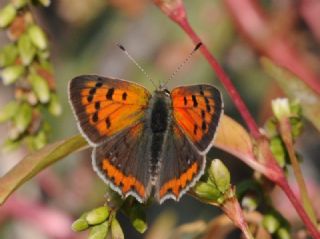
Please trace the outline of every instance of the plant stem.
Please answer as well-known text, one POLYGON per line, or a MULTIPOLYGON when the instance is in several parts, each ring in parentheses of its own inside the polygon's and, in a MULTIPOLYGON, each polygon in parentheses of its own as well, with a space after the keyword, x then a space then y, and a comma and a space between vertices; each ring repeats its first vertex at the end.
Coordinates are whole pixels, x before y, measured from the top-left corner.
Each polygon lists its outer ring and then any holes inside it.
POLYGON ((305 224, 307 229, 311 236, 315 239, 320 239, 320 234, 319 232, 308 216, 304 209, 291 189, 287 181, 285 180, 280 181, 282 182, 278 182, 278 186, 285 192, 289 200, 290 200, 292 204, 295 208, 300 217, 305 224))
POLYGON ((293 147, 293 141, 291 133, 291 126, 288 118, 286 117, 280 121, 280 130, 281 136, 286 146, 292 166, 293 170, 300 192, 301 199, 304 207, 309 216, 315 225, 316 225, 317 221, 316 215, 313 208, 307 189, 303 175, 293 147))
MULTIPOLYGON (((222 83, 233 101, 239 112, 246 123, 252 136, 256 139, 260 138, 260 133, 258 127, 249 111, 238 92, 235 88, 230 79, 219 64, 218 62, 210 52, 204 43, 200 49, 199 49, 212 67, 216 73, 219 79, 222 83)), ((193 41, 195 44, 201 42, 201 40, 198 36, 193 30, 186 18, 185 18, 177 22, 193 41)))

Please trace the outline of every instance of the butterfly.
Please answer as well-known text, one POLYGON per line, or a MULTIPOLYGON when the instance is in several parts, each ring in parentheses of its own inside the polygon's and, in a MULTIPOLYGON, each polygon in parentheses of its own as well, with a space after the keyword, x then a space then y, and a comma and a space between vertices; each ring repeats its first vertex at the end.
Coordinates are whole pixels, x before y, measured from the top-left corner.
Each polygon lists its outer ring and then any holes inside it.
POLYGON ((79 130, 93 148, 92 155, 93 168, 102 179, 123 197, 131 195, 141 202, 145 202, 152 195, 161 203, 167 199, 171 198, 178 201, 198 180, 204 172, 206 161, 206 154, 211 147, 220 118, 223 112, 223 104, 221 95, 218 89, 213 86, 204 84, 185 86, 174 88, 171 92, 164 88, 158 89, 152 94, 146 89, 138 84, 118 79, 93 75, 82 75, 71 80, 69 84, 69 98, 76 118, 77 118, 79 130))

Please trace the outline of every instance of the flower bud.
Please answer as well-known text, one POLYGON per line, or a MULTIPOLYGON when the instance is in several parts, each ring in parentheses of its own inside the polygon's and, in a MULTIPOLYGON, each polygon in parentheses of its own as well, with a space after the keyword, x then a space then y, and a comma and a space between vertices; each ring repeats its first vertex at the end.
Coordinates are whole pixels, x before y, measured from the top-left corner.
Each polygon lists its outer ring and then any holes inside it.
POLYGON ((8 85, 12 84, 16 81, 24 74, 25 70, 24 66, 20 65, 12 65, 14 66, 9 66, 3 69, 1 73, 1 75, 3 82, 4 85, 8 85))
POLYGON ((287 118, 291 116, 290 107, 289 102, 287 98, 277 98, 279 99, 272 100, 272 109, 274 114, 279 121, 284 118, 287 118))
POLYGON ((30 105, 26 103, 23 103, 19 108, 17 111, 17 113, 14 118, 15 125, 20 133, 24 132, 26 130, 30 123, 32 119, 32 109, 30 105))
POLYGON ((0 123, 2 123, 12 118, 17 112, 19 106, 17 102, 15 101, 11 101, 11 102, 4 106, 0 111, 0 123))
POLYGON ((47 143, 47 137, 46 133, 42 130, 40 132, 36 134, 33 138, 32 147, 33 149, 38 150, 44 147, 47 143))
POLYGON ((88 224, 93 225, 99 224, 103 222, 108 218, 109 214, 109 209, 105 206, 104 206, 94 209, 87 214, 86 219, 88 223, 88 224))
POLYGON ((73 231, 78 232, 85 230, 90 227, 89 226, 89 225, 87 221, 83 218, 80 218, 76 220, 72 223, 72 227, 71 225, 73 231))
POLYGON ((193 189, 197 196, 207 201, 216 201, 220 196, 221 198, 222 194, 217 188, 215 184, 211 184, 204 182, 199 181, 193 189))
POLYGON ((262 221, 264 227, 265 227, 268 232, 272 234, 275 233, 280 226, 280 223, 278 219, 272 214, 268 214, 264 216, 263 221, 263 223, 262 221))
POLYGON ((38 0, 39 3, 46 7, 48 7, 51 3, 51 1, 49 0, 38 0))
POLYGON ((12 2, 15 8, 18 9, 22 8, 27 5, 28 1, 26 0, 12 0, 12 2))
POLYGON ((48 108, 49 111, 52 115, 57 116, 61 115, 62 111, 61 105, 57 96, 55 93, 51 93, 51 97, 48 108))
POLYGON ((8 26, 14 19, 17 13, 15 8, 12 4, 8 4, 0 10, 0 28, 4 28, 8 26))
POLYGON ((290 233, 288 229, 286 228, 282 228, 284 227, 280 228, 279 228, 276 233, 277 234, 277 238, 282 239, 291 239, 290 233))
POLYGON ((28 34, 30 38, 32 43, 38 48, 41 50, 42 50, 46 49, 48 44, 47 43, 47 39, 44 32, 43 31, 40 27, 36 25, 31 25, 28 30, 28 34))
POLYGON ((3 48, 1 49, 0 56, 0 67, 5 67, 13 64, 17 58, 18 54, 18 50, 16 46, 13 44, 8 44, 3 48))
POLYGON ((29 76, 29 80, 34 91, 38 98, 41 103, 48 103, 50 99, 50 92, 48 84, 46 80, 40 76, 36 74, 32 74, 29 76))
POLYGON ((25 34, 21 36, 18 41, 18 47, 20 56, 23 64, 25 65, 29 65, 32 61, 35 55, 36 51, 36 50, 30 39, 28 35, 25 34))
POLYGON ((280 137, 277 136, 270 139, 270 148, 272 152, 275 157, 276 160, 281 167, 284 167, 286 164, 286 153, 285 146, 283 143, 283 142, 280 137))
POLYGON ((222 193, 226 192, 230 187, 230 173, 226 166, 222 163, 222 161, 218 159, 214 159, 211 163, 209 171, 209 179, 215 186, 216 184, 217 189, 222 193))
POLYGON ((247 195, 243 197, 241 201, 241 204, 243 208, 250 212, 255 211, 258 206, 257 198, 252 195, 247 195))
POLYGON ((114 217, 112 220, 111 224, 111 228, 112 238, 115 239, 124 239, 124 235, 121 227, 117 219, 114 217))
POLYGON ((95 226, 93 227, 92 228, 89 234, 88 239, 105 239, 107 235, 109 227, 109 223, 107 221, 103 223, 95 226))
POLYGON ((134 204, 129 206, 127 211, 127 213, 133 226, 138 232, 143 233, 147 230, 146 216, 145 213, 144 209, 141 204, 137 203, 134 204))

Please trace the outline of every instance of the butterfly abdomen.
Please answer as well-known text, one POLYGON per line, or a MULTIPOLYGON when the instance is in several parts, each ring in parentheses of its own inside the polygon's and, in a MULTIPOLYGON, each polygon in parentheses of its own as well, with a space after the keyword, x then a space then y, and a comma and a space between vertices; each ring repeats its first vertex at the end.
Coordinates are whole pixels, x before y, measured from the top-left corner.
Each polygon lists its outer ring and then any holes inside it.
POLYGON ((163 146, 165 142, 167 133, 170 126, 170 113, 171 115, 169 104, 170 106, 170 98, 167 96, 163 97, 164 92, 156 92, 152 99, 150 103, 150 107, 151 111, 150 113, 149 128, 152 134, 150 147, 150 171, 153 178, 155 179, 157 175, 162 152, 163 146))

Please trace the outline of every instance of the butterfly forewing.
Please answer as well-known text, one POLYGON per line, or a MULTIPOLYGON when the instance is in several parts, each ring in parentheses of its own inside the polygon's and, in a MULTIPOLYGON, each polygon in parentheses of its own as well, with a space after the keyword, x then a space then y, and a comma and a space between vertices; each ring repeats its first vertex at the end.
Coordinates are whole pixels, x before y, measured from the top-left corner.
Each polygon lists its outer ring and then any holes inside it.
POLYGON ((70 82, 69 91, 70 100, 79 123, 80 129, 86 137, 93 145, 97 145, 123 130, 135 124, 143 118, 151 95, 145 88, 136 84, 121 80, 91 75, 83 75, 75 78, 70 82))
POLYGON ((174 120, 187 136, 190 140, 202 154, 206 153, 211 146, 220 117, 223 111, 223 105, 221 95, 218 89, 210 85, 194 85, 190 86, 184 86, 173 89, 171 93, 174 120))

